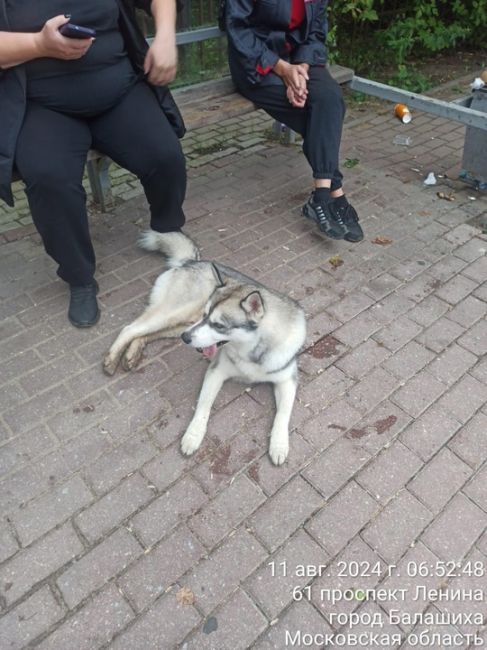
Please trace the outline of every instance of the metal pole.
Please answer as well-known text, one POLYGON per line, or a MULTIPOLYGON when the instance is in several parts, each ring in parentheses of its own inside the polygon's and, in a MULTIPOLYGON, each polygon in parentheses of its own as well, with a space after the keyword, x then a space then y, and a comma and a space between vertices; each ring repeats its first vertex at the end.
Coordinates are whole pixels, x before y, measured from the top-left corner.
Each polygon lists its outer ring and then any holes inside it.
POLYGON ((409 108, 414 108, 447 119, 480 129, 487 130, 487 117, 486 113, 471 109, 458 103, 448 102, 394 87, 367 79, 354 76, 349 85, 352 90, 384 99, 393 102, 407 104, 409 108))

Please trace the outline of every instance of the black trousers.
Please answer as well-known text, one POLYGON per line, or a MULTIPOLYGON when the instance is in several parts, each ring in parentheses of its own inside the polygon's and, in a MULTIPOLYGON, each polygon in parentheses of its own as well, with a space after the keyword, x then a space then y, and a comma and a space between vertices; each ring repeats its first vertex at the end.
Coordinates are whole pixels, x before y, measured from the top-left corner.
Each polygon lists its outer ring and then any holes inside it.
POLYGON ((26 185, 26 191, 33 220, 42 238, 46 251, 59 264, 58 275, 68 283, 76 285, 89 284, 93 279, 95 268, 95 255, 90 236, 86 208, 86 197, 82 182, 84 167, 88 150, 94 148, 107 155, 118 164, 137 175, 143 186, 150 208, 150 224, 152 229, 162 232, 180 230, 185 220, 182 206, 186 189, 186 176, 185 161, 179 141, 150 88, 142 81, 134 85, 114 107, 101 114, 90 117, 76 117, 49 109, 33 102, 28 102, 25 119, 18 139, 15 164, 26 185))
POLYGON ((260 108, 264 109, 271 116, 303 136, 303 151, 312 169, 313 177, 319 179, 331 179, 331 189, 336 190, 342 186, 342 175, 339 169, 339 152, 345 108, 341 89, 325 67, 312 66, 309 70, 308 95, 305 107, 299 108, 293 107, 287 98, 284 84, 267 84, 255 86, 240 83, 235 79, 240 92, 260 108))

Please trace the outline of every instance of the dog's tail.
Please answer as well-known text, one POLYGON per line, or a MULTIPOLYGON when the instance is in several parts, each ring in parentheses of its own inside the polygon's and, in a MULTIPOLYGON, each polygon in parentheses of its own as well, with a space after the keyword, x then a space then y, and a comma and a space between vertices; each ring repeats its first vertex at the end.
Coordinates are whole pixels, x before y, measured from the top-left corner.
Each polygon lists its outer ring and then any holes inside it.
POLYGON ((170 268, 182 266, 186 262, 200 259, 200 253, 198 248, 194 242, 187 236, 181 232, 174 232, 160 233, 153 230, 147 230, 141 234, 139 241, 139 245, 146 250, 161 252, 167 259, 167 263, 170 268))

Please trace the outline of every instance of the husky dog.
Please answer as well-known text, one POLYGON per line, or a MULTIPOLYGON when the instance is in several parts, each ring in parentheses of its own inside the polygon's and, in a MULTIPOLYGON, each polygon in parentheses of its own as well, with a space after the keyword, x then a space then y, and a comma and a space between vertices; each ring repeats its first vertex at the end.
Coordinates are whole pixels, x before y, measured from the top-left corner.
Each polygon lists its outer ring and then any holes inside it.
POLYGON ((223 383, 230 378, 249 383, 271 382, 274 386, 276 413, 270 436, 269 453, 274 465, 282 465, 288 454, 288 427, 297 387, 297 355, 305 340, 306 330, 304 312, 296 302, 223 265, 200 260, 199 251, 192 241, 181 232, 163 233, 148 231, 141 238, 140 245, 147 250, 162 252, 167 258, 169 268, 157 278, 151 293, 148 307, 142 315, 123 329, 105 357, 103 367, 106 374, 113 375, 121 359, 124 369, 129 370, 136 365, 146 344, 155 338, 180 337, 185 343, 201 350, 211 361, 205 376, 193 418, 181 441, 182 453, 192 455, 200 446, 206 431, 211 408, 223 383))

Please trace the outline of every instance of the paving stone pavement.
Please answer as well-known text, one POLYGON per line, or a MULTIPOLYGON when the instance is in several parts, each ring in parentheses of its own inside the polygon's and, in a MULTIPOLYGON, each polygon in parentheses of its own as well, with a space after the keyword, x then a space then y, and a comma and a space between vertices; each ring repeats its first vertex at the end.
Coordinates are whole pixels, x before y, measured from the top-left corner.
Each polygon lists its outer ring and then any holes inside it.
MULTIPOLYGON (((448 179, 429 189, 421 183, 429 170, 441 175, 460 165, 464 128, 418 113, 410 125, 401 125, 387 112, 347 124, 341 158, 347 160, 346 189, 362 218, 366 239, 357 245, 323 239, 299 213, 310 187, 307 166, 298 149, 264 141, 190 169, 187 231, 199 242, 204 256, 227 263, 300 300, 308 316, 308 339, 300 360, 300 386, 292 420, 290 460, 281 468, 271 466, 265 450, 274 405, 269 387, 228 384, 219 395, 201 451, 192 459, 182 458, 177 444, 190 418, 206 362, 194 351, 175 341, 152 343, 137 371, 108 378, 101 373, 101 357, 121 327, 141 312, 162 260, 135 247, 136 235, 147 222, 147 209, 141 196, 125 201, 111 213, 92 216, 92 233, 97 252, 102 318, 89 332, 73 329, 65 318, 67 291, 29 228, 3 233, 1 242, 0 543, 0 636, 3 648, 158 650, 204 648, 220 650, 286 648, 286 634, 302 634, 300 647, 323 647, 321 635, 390 634, 383 647, 414 648, 414 635, 448 635, 463 649, 485 643, 485 599, 467 598, 487 588, 487 237, 478 225, 487 205, 486 197, 448 179), (394 146, 393 137, 406 132, 413 139, 410 147, 394 146), (346 593, 337 603, 329 598, 332 588, 346 593), (437 191, 454 194, 454 202, 438 198, 437 191), (425 587, 415 600, 415 587, 425 587), (461 599, 450 596, 463 588, 461 599)), ((349 642, 340 647, 377 647, 364 635, 360 645, 349 642)))

